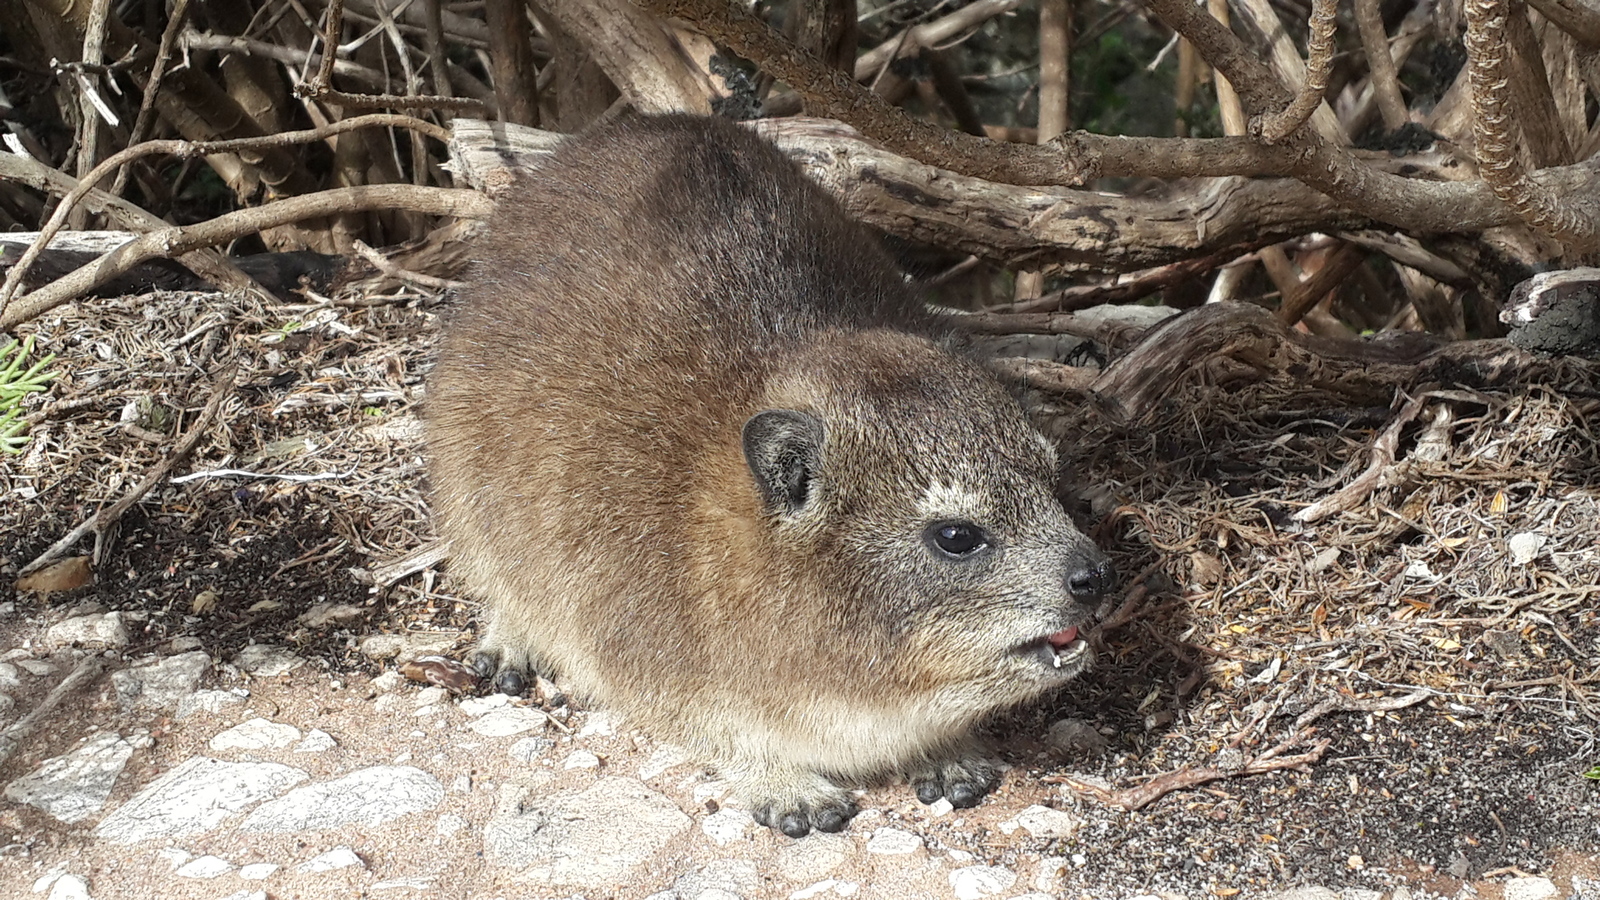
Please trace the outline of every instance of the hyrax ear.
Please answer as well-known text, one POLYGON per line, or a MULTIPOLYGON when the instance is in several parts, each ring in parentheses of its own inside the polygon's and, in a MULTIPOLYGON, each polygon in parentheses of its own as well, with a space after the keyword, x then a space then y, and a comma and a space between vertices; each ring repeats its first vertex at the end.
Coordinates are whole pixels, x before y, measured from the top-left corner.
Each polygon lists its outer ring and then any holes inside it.
POLYGON ((820 473, 821 450, 824 434, 822 422, 811 414, 793 410, 780 409, 763 411, 751 417, 744 425, 742 435, 744 455, 767 509, 783 514, 798 513, 813 495, 820 473))

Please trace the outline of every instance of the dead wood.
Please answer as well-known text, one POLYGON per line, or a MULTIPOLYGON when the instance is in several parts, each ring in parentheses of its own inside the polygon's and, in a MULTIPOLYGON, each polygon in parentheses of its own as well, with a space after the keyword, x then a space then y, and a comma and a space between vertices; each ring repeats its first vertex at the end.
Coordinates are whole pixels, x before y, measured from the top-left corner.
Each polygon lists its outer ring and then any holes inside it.
MULTIPOLYGON (((1512 221, 1512 213, 1483 182, 1442 182, 1389 174, 1305 128, 1276 146, 1245 138, 1193 139, 1112 137, 1075 131, 1048 145, 1030 146, 996 142, 947 130, 908 115, 842 73, 822 65, 759 20, 719 0, 641 0, 655 13, 688 19, 719 41, 796 88, 807 101, 807 108, 848 123, 895 152, 941 168, 987 181, 1016 185, 1075 185, 1096 177, 1133 174, 1165 178, 1242 174, 1292 177, 1360 215, 1412 231, 1441 232, 1476 230, 1512 221)), ((1219 69, 1237 89, 1252 116, 1281 109, 1293 99, 1289 91, 1239 38, 1186 0, 1151 0, 1150 8, 1167 24, 1195 43, 1204 58, 1219 69)), ((1541 170, 1534 182, 1549 189, 1550 181, 1577 174, 1568 169, 1587 169, 1572 186, 1592 181, 1600 160, 1580 166, 1541 170)))
MULTIPOLYGON (((1061 188, 1024 188, 953 174, 885 150, 852 131, 827 120, 793 118, 760 121, 751 126, 781 147, 861 220, 896 236, 979 257, 1007 266, 1049 265, 1061 271, 1126 271, 1143 269, 1193 257, 1242 253, 1265 242, 1314 231, 1361 227, 1362 221, 1301 184, 1279 180, 1224 179, 1180 185, 1160 198, 1131 197, 1061 188)), ((450 149, 457 174, 476 187, 489 190, 509 182, 516 169, 531 168, 560 142, 560 135, 504 124, 457 118, 452 125, 450 149)), ((1168 273, 1143 293, 1185 273, 1168 273)), ((1128 299, 1144 295, 1129 288, 1128 299)))
MULTIPOLYGON (((1515 384, 1554 383, 1578 392, 1600 388, 1600 363, 1571 357, 1549 358, 1534 355, 1503 340, 1441 342, 1421 334, 1399 333, 1382 340, 1364 341, 1326 338, 1295 331, 1266 311, 1245 303, 1218 303, 1190 310, 1149 329, 1131 349, 1117 358, 1088 388, 1088 392, 1112 418, 1133 422, 1153 412, 1170 393, 1195 384, 1229 385, 1284 377, 1302 389, 1325 392, 1357 406, 1387 404, 1396 389, 1413 389, 1430 384, 1459 385, 1482 388, 1515 384)), ((1045 318, 1051 331, 1068 334, 1070 315, 1058 314, 1045 318)), ((1004 313, 976 320, 978 327, 996 331, 1006 327, 1004 313)), ((1041 363, 1036 367, 1035 384, 1046 385, 1053 379, 1042 371, 1053 364, 1041 363)), ((1075 384, 1077 375, 1063 372, 1055 381, 1075 384)), ((1087 331, 1100 326, 1081 326, 1087 331)))
POLYGON ((1304 739, 1304 734, 1297 735, 1253 758, 1237 768, 1207 767, 1188 768, 1160 775, 1134 789, 1114 790, 1070 776, 1045 776, 1042 781, 1066 785, 1081 796, 1111 806, 1116 806, 1131 812, 1142 808, 1171 793, 1227 778, 1261 774, 1290 769, 1304 771, 1320 759, 1332 743, 1332 739, 1323 739, 1303 753, 1292 756, 1280 756, 1282 752, 1304 739))
POLYGON ((570 38, 578 40, 635 109, 645 112, 687 111, 705 115, 711 112, 710 100, 715 94, 705 74, 690 64, 684 52, 658 22, 626 0, 541 0, 540 7, 570 38))
POLYGON ((41 236, 9 271, 0 293, 0 315, 37 256, 42 252, 84 195, 90 192, 96 183, 117 169, 136 159, 151 155, 202 156, 307 143, 364 127, 406 127, 443 140, 446 132, 431 124, 405 116, 375 115, 342 120, 321 128, 259 137, 214 142, 152 141, 133 146, 111 156, 87 174, 87 178, 66 194, 51 218, 41 230, 41 236))
POLYGON ((286 199, 261 207, 243 210, 183 228, 173 226, 150 232, 43 288, 16 298, 0 316, 0 329, 7 329, 75 298, 99 284, 151 259, 169 257, 203 247, 216 246, 249 234, 293 222, 341 213, 386 209, 403 209, 439 216, 487 218, 493 203, 477 191, 388 184, 341 188, 286 199))

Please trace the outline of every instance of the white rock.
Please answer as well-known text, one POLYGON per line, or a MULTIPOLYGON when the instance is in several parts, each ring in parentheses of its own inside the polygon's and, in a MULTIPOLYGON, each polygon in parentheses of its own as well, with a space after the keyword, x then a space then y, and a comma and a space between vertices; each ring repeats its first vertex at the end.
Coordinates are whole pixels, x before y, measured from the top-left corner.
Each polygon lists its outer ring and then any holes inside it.
POLYGON ((949 815, 954 809, 953 805, 946 797, 941 797, 940 799, 926 807, 927 812, 930 816, 939 817, 949 815))
POLYGON ((407 814, 434 808, 444 799, 444 788, 434 777, 419 769, 408 766, 374 766, 355 771, 332 781, 300 787, 280 798, 264 804, 251 813, 239 827, 242 832, 290 832, 333 828, 351 824, 377 825, 407 814))
POLYGON ((480 716, 494 709, 507 706, 512 699, 504 693, 496 693, 481 697, 466 697, 457 702, 457 706, 464 714, 470 717, 480 716))
POLYGON ((595 711, 587 714, 586 720, 577 733, 577 737, 604 736, 611 736, 615 734, 616 728, 616 721, 612 714, 604 711, 595 711))
POLYGON ((214 878, 234 870, 235 866, 224 859, 213 855, 205 855, 196 858, 178 868, 174 874, 179 877, 192 878, 214 878))
POLYGON ((725 846, 736 841, 745 840, 755 824, 753 817, 746 811, 725 807, 701 820, 701 831, 718 846, 725 846))
POLYGON ((414 697, 414 703, 419 708, 443 703, 450 698, 449 692, 441 686, 431 686, 418 691, 414 697))
POLYGON ((529 763, 541 757, 554 746, 554 741, 547 737, 536 736, 520 739, 513 743, 508 750, 508 756, 516 762, 529 763))
POLYGON ((352 867, 366 868, 364 861, 348 846, 339 846, 295 867, 295 871, 302 874, 320 872, 352 867))
POLYGON ((402 684, 407 683, 407 679, 396 671, 390 670, 372 678, 370 684, 374 689, 383 692, 393 691, 402 684))
POLYGON ((874 831, 866 845, 866 851, 873 854, 890 855, 903 855, 915 853, 923 849, 924 843, 921 837, 910 832, 890 827, 883 827, 874 831))
POLYGON ((1507 541, 1507 546, 1511 553, 1513 562, 1518 565, 1525 565, 1533 561, 1539 554, 1548 541, 1546 536, 1534 533, 1518 533, 1510 537, 1507 541))
POLYGON ((442 837, 449 837, 469 827, 467 820, 458 815, 448 813, 440 816, 436 823, 435 832, 442 837))
POLYGON ((670 893, 675 897, 688 898, 698 898, 710 890, 741 897, 762 897, 771 895, 769 882, 755 862, 746 859, 730 858, 715 859, 698 869, 679 876, 672 884, 670 893))
POLYGON ((1082 823, 1080 818, 1070 813, 1035 804, 1025 808, 1010 820, 999 825, 1000 830, 1007 834, 1013 833, 1020 827, 1034 837, 1043 838, 1057 838, 1070 837, 1078 831, 1082 823))
POLYGON ((412 635, 379 634, 366 637, 359 643, 359 649, 362 654, 379 661, 392 660, 398 665, 426 655, 446 655, 454 648, 460 637, 456 634, 418 634, 412 635))
POLYGON ((174 869, 178 868, 193 858, 192 854, 180 848, 168 847, 157 851, 157 856, 167 862, 174 869))
POLYGON ((602 777, 586 790, 529 796, 523 787, 508 784, 502 791, 496 813, 484 830, 485 854, 492 865, 520 870, 519 878, 539 884, 608 890, 623 882, 693 823, 671 800, 631 778, 602 777))
POLYGON ((469 794, 472 790, 472 779, 470 775, 466 773, 459 773, 452 781, 449 788, 450 793, 469 794))
POLYGON ((53 880, 47 900, 90 900, 88 885, 85 879, 77 875, 65 874, 53 880))
POLYGON ((120 705, 125 709, 143 708, 162 709, 173 709, 195 691, 201 679, 212 665, 212 658, 204 651, 193 651, 162 659, 151 665, 113 672, 112 680, 120 705))
POLYGON ((54 674, 56 668, 47 661, 30 658, 18 658, 14 663, 33 676, 42 677, 54 674))
POLYGON ((643 779, 653 778, 682 764, 687 761, 686 755, 681 748, 671 745, 662 745, 655 749, 645 763, 640 766, 636 777, 643 779))
POLYGON ((304 664, 305 660, 284 648, 268 645, 252 644, 242 649, 234 659, 234 664, 255 677, 268 678, 281 676, 304 664))
POLYGON ((131 744, 116 733, 105 733, 92 738, 71 752, 45 761, 33 772, 16 779, 6 786, 4 794, 7 799, 37 808, 66 823, 76 823, 94 815, 103 807, 134 748, 131 744))
POLYGON ((599 768, 601 759, 595 754, 586 750, 575 750, 566 757, 562 764, 563 769, 588 768, 599 768))
MULTIPOLYGON (((1044 856, 1039 862, 1033 887, 1042 892, 1052 892, 1059 891, 1063 880, 1069 868, 1069 859, 1059 856, 1044 856)), ((1145 894, 1129 900, 1146 900, 1145 894)), ((1149 900, 1159 900, 1159 898, 1149 898, 1149 900)))
POLYGON ((93 833, 101 839, 129 843, 153 838, 179 836, 208 831, 216 827, 229 815, 275 795, 309 777, 303 770, 274 763, 232 763, 204 757, 194 757, 184 762, 146 787, 102 820, 93 833))
POLYGON ((280 868, 279 864, 271 863, 254 863, 240 867, 237 874, 241 879, 252 880, 262 880, 268 878, 280 868))
POLYGON ((543 712, 523 707, 502 707, 488 712, 471 722, 468 727, 476 733, 493 737, 509 736, 543 728, 548 718, 543 712))
POLYGON ((241 689, 231 690, 198 690, 181 698, 177 703, 175 716, 179 721, 198 713, 204 712, 215 715, 230 707, 244 704, 248 697, 248 692, 241 689))
POLYGON ((121 648, 129 643, 130 637, 121 612, 108 612, 72 617, 48 628, 43 639, 44 646, 51 650, 69 646, 109 648, 121 648))
POLYGON ((781 877, 796 883, 809 883, 821 880, 833 874, 856 850, 854 841, 844 834, 814 833, 802 840, 785 843, 779 851, 774 862, 774 868, 781 877))
POLYGON ((950 885, 958 900, 975 900, 998 895, 1008 890, 1017 880, 1016 873, 1004 867, 992 866, 969 866, 952 871, 949 875, 950 885))
POLYGON ((11 663, 5 662, 0 662, 0 689, 15 691, 24 688, 19 667, 11 663))
POLYGON ((1502 890, 1503 900, 1548 900, 1559 896, 1559 890, 1551 879, 1539 876, 1521 876, 1510 879, 1504 883, 1502 890))
POLYGON ((258 717, 246 721, 212 737, 208 744, 211 751, 281 749, 287 747, 301 739, 302 735, 299 729, 291 725, 272 722, 266 719, 258 717))
POLYGON ((10 694, 0 693, 0 719, 7 717, 15 707, 15 700, 10 694))
POLYGON ((826 879, 790 893, 789 900, 809 900, 816 897, 834 890, 839 883, 838 879, 826 879))
POLYGON ((326 732, 319 729, 313 729, 305 734, 305 736, 294 748, 293 753, 318 753, 333 749, 336 745, 335 739, 326 732))

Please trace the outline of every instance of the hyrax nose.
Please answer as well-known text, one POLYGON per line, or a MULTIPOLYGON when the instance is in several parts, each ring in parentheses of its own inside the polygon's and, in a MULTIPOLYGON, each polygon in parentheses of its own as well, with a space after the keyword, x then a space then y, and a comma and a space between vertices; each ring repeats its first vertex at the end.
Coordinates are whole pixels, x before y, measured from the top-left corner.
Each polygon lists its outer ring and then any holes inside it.
POLYGON ((1102 560, 1096 563, 1075 570, 1069 573, 1066 579, 1066 586, 1073 599, 1081 604, 1097 600, 1110 591, 1115 583, 1115 571, 1109 560, 1102 560))

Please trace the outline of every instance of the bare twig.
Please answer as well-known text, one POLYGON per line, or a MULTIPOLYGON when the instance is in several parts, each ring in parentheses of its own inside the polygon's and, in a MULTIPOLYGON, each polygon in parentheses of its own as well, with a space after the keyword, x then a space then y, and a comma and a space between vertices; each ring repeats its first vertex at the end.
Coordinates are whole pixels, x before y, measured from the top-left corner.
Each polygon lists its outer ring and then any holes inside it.
POLYGON ((1334 711, 1375 712, 1382 711, 1386 712, 1408 708, 1436 695, 1435 691, 1428 689, 1417 689, 1405 695, 1394 697, 1381 697, 1364 700, 1360 700, 1340 694, 1321 701, 1296 719, 1294 726, 1297 731, 1307 727, 1320 717, 1334 711))
POLYGON ((362 241, 356 240, 353 244, 353 249, 380 271, 397 280, 427 289, 441 291, 463 287, 464 283, 408 270, 402 268, 362 241))
POLYGON ((1333 740, 1323 739, 1306 752, 1293 756, 1279 756, 1282 752, 1304 739, 1305 734, 1299 733, 1273 748, 1264 752, 1237 769, 1207 767, 1183 769, 1162 775, 1134 788, 1120 791, 1104 788, 1070 776, 1045 776, 1042 781, 1065 784, 1081 796, 1129 811, 1138 810, 1168 794, 1226 778, 1253 775, 1288 769, 1305 770, 1321 759, 1333 740))
POLYGON ((1342 244, 1316 273, 1294 287, 1292 293, 1285 295, 1278 311, 1278 316, 1285 325, 1295 325, 1330 292, 1343 283, 1355 269, 1364 262, 1365 254, 1361 248, 1351 244, 1342 244))
POLYGON ((116 521, 136 502, 165 479, 177 465, 183 461, 199 442, 226 397, 232 389, 238 364, 231 364, 219 374, 211 396, 202 412, 168 455, 137 484, 112 505, 101 510, 53 544, 39 556, 20 570, 23 575, 41 568, 63 553, 90 531, 100 533, 116 521))
POLYGON ((1505 0, 1467 0, 1465 7, 1468 28, 1465 41, 1468 52, 1472 102, 1475 109, 1473 124, 1481 175, 1498 198, 1512 208, 1528 225, 1584 250, 1600 246, 1600 225, 1592 213, 1579 211, 1556 194, 1543 189, 1530 179, 1517 155, 1518 130, 1507 100, 1506 33, 1508 15, 1505 0))
POLYGON ((80 661, 71 673, 46 696, 34 709, 0 733, 0 764, 4 763, 31 734, 44 722, 53 721, 57 707, 67 698, 100 675, 107 662, 102 656, 92 654, 80 661))
MULTIPOLYGON (((245 290, 265 296, 267 292, 219 252, 208 248, 177 256, 178 261, 204 280, 224 290, 245 290)), ((72 177, 31 159, 13 154, 0 153, 0 180, 15 181, 61 196, 73 194, 81 184, 72 177)), ((128 201, 99 190, 91 190, 81 195, 81 201, 97 212, 106 216, 113 224, 132 230, 144 231, 167 227, 168 223, 128 201)), ((0 293, 0 317, 5 312, 4 295, 0 293)))
POLYGON ((1355 16, 1360 37, 1367 57, 1370 79, 1385 128, 1393 131, 1408 122, 1408 110, 1401 96, 1396 67, 1378 0, 1354 0, 1355 16))
POLYGON ((1334 494, 1295 513, 1293 517, 1300 522, 1313 524, 1339 512, 1354 508, 1382 484, 1386 477, 1390 477, 1396 462, 1399 437, 1402 431, 1420 412, 1426 399, 1425 395, 1409 399, 1372 445, 1368 468, 1349 484, 1334 494))
POLYGON ((379 209, 404 209, 431 215, 487 218, 493 202, 476 191, 389 184, 346 187, 282 200, 261 207, 237 211, 192 226, 168 228, 148 233, 98 260, 14 301, 0 318, 0 328, 10 328, 59 305, 151 258, 167 257, 202 247, 214 246, 247 235, 300 220, 346 212, 360 212, 379 209))
POLYGON ((130 147, 108 158, 66 195, 51 218, 41 230, 40 237, 8 272, 4 284, 0 289, 0 318, 4 314, 7 302, 12 296, 33 263, 63 226, 70 211, 93 188, 95 183, 120 166, 140 157, 161 154, 177 155, 183 158, 273 146, 286 146, 320 140, 341 133, 364 127, 408 127, 440 140, 448 140, 450 134, 438 126, 411 117, 391 115, 373 115, 341 120, 319 128, 266 136, 207 142, 193 142, 178 140, 152 141, 130 147))
POLYGON ((1332 66, 1337 9, 1337 0, 1314 0, 1309 23, 1308 54, 1305 79, 1291 104, 1280 113, 1261 118, 1260 132, 1263 140, 1273 144, 1280 141, 1299 128, 1322 104, 1332 66))
MULTIPOLYGON (((160 91, 173 56, 173 49, 187 19, 191 0, 175 0, 168 22, 163 32, 151 72, 147 80, 138 112, 126 146, 135 146, 144 141, 151 128, 155 111, 155 101, 160 91)), ((124 165, 118 169, 110 191, 113 195, 121 195, 129 172, 129 167, 124 165)))

